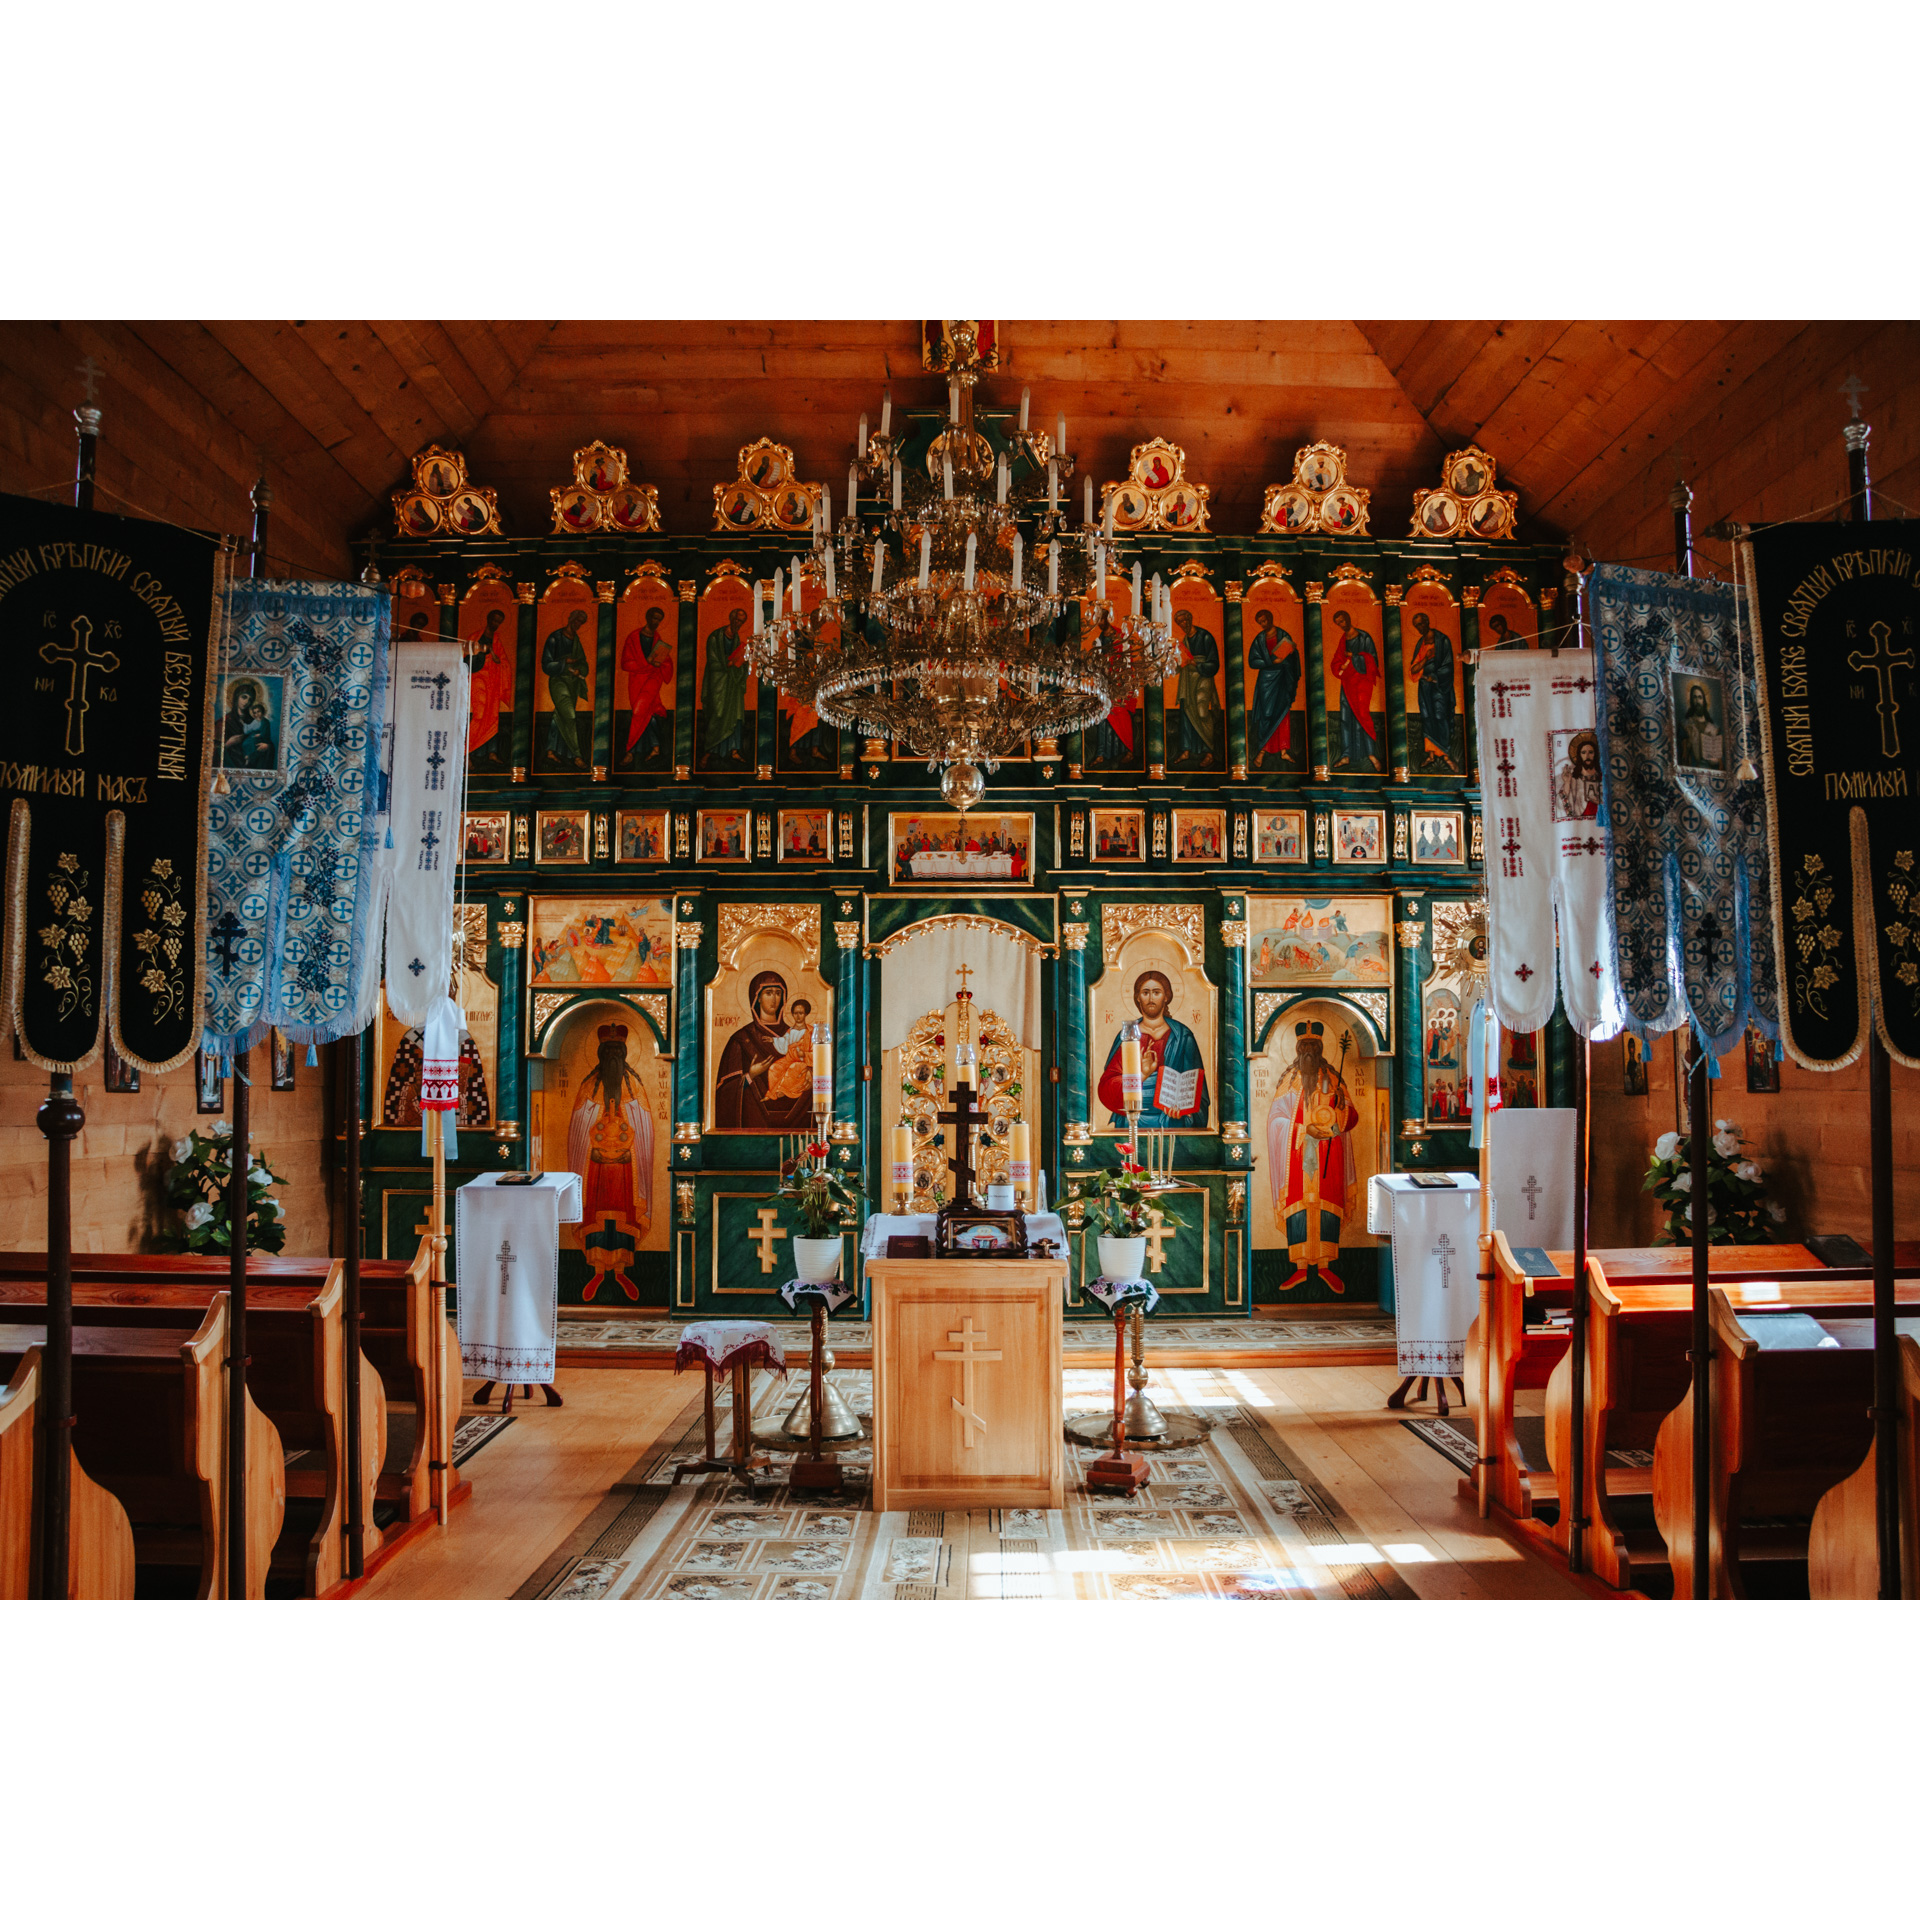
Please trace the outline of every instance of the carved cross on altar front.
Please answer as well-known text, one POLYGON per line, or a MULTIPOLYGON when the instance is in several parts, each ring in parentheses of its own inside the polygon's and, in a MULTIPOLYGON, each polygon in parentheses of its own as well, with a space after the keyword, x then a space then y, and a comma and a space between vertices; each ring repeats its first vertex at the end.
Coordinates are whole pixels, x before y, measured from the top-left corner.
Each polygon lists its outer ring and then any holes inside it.
POLYGON ((1451 1262, 1458 1250, 1452 1243, 1449 1235, 1444 1232, 1439 1237, 1438 1242, 1430 1251, 1439 1258, 1441 1266, 1441 1282, 1443 1289, 1449 1289, 1451 1282, 1451 1262))
POLYGON ((1527 1181, 1520 1190, 1526 1196, 1528 1207, 1528 1215, 1530 1222, 1536 1218, 1537 1199, 1544 1189, 1537 1180, 1537 1176, 1530 1172, 1527 1181))
POLYGON ((84 720, 91 706, 88 676, 91 671, 110 673, 120 665, 117 655, 110 651, 93 652, 91 645, 92 622, 83 614, 71 621, 71 638, 69 642, 47 641, 39 649, 40 658, 53 666, 65 666, 70 676, 65 703, 67 718, 65 752, 78 758, 84 751, 84 720))
POLYGON ((936 1349, 932 1357, 937 1361, 960 1364, 962 1371, 962 1394, 958 1397, 950 1397, 950 1405, 961 1418, 962 1447, 972 1450, 976 1430, 983 1435, 987 1431, 986 1424, 972 1405, 974 1388, 973 1369, 977 1364, 1001 1361, 1004 1356, 1000 1350, 979 1348, 975 1344, 987 1337, 984 1332, 976 1329, 970 1315, 963 1320, 963 1329, 947 1331, 946 1340, 960 1343, 960 1351, 936 1349))

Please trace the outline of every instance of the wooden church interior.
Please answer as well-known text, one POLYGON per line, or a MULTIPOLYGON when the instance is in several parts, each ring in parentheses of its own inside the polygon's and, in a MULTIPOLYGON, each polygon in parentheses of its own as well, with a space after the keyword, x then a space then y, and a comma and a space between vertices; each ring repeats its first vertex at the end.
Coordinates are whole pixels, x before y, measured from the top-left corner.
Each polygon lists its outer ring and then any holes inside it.
MULTIPOLYGON (((451 990, 464 1016, 454 1153, 422 1160, 421 1033, 392 1014, 314 1051, 274 1035, 225 1078, 203 1060, 157 1076, 104 1056, 73 1073, 74 1146, 49 1148, 44 1070, 6 1057, 0 1342, 18 1367, 0 1411, 0 1573, 13 1596, 43 1590, 35 1399, 46 1392, 52 1209, 71 1217, 71 1591, 117 1597, 1711 1597, 1912 1596, 1914 1339, 1899 1342, 1897 1569, 1876 1529, 1873 1313, 1920 1304, 1914 1092, 1902 1068, 1876 1114, 1869 1060, 1814 1073, 1754 1035, 1707 1079, 1677 1033, 1580 1044, 1563 1015, 1498 1043, 1505 1112, 1578 1108, 1590 1136, 1578 1237, 1533 1259, 1515 1222, 1483 1242, 1475 1330, 1409 1397, 1386 1232, 1361 1199, 1370 1175, 1475 1171, 1465 1037, 1490 839, 1472 687, 1496 649, 1592 646, 1581 576, 1595 559, 1728 580, 1733 526, 1845 513, 1869 425, 1874 514, 1901 519, 1920 485, 1911 322, 10 322, 0 329, 0 491, 231 535, 241 576, 370 585, 389 595, 394 646, 454 642, 471 676, 451 990), (884 517, 896 459, 927 499, 976 440, 984 496, 1003 456, 1073 563, 1075 632, 1160 624, 1168 649, 1110 716, 1006 748, 975 798, 901 739, 860 733, 740 665, 742 639, 786 621, 799 659, 837 642, 818 614, 884 517), (1032 1307, 1040 1476, 922 1505, 875 1445, 887 1345, 922 1311, 867 1214, 931 1216, 975 1182, 1059 1228, 1032 1307), (456 1210, 468 1178, 568 1169, 588 1175, 588 1216, 560 1229, 557 1372, 463 1379, 456 1210), (280 1239, 245 1269, 246 1467, 231 1482, 232 1261, 180 1246, 176 1142, 238 1128, 284 1182, 280 1239), (1765 1173, 1765 1244, 1714 1246, 1701 1288, 1646 1176, 1700 1098, 1765 1173), (837 1240, 854 1297, 834 1313, 782 1301, 803 1222, 779 1182, 809 1145, 864 1187, 837 1240), (1108 1314, 1083 1187, 1128 1146, 1155 1175, 1145 1256, 1154 1312, 1108 1314), (1301 1196, 1283 1112, 1306 1037, 1339 1063, 1347 1191, 1301 1196), (786 1375, 683 1363, 688 1324, 770 1324, 786 1375), (1715 1356, 1713 1525, 1698 1521, 1689 1363, 1704 1305, 1715 1356), (1756 1344, 1750 1316, 1780 1302, 1852 1327, 1824 1368, 1756 1344), (1122 1023, 1145 1016, 1150 1063, 1186 1094, 1128 1130, 1122 1023), (609 1060, 629 1119, 615 1181, 578 1118, 609 1060), (1150 1405, 1104 1453, 1126 1369, 1150 1405), (1732 1526, 1741 1477, 1776 1525, 1732 1526)), ((1021 1264, 951 1262, 1011 1313, 1021 1264)))

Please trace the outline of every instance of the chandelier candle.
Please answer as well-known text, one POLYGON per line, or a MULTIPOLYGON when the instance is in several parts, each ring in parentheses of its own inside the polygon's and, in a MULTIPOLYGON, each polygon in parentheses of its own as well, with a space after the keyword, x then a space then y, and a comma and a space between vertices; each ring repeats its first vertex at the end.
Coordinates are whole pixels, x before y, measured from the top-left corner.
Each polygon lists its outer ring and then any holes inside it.
POLYGON ((1090 475, 1084 481, 1084 499, 1085 503, 1084 514, 1086 526, 1090 529, 1095 525, 1093 480, 1090 475))
POLYGON ((1048 507, 1049 513, 1057 511, 1058 497, 1059 461, 1055 458, 1048 461, 1048 507))
POLYGON ((837 598, 835 574, 835 561, 834 550, 831 544, 825 544, 823 550, 825 577, 825 596, 830 600, 837 598))
POLYGON ((883 438, 890 436, 891 400, 890 389, 883 390, 883 400, 880 431, 883 438))
POLYGON ((902 506, 903 470, 900 462, 897 458, 892 465, 892 505, 894 512, 898 513, 902 506))
POLYGON ((1023 388, 1021 399, 1019 422, 1019 429, 1024 435, 1029 429, 1030 388, 1023 388))
POLYGON ((926 591, 930 585, 931 534, 929 529, 922 528, 918 584, 919 590, 926 591))
POLYGON ((1066 454, 1066 429, 1064 412, 1057 417, 1056 428, 1056 440, 1055 453, 1058 458, 1064 459, 1066 454))
POLYGON ((1056 598, 1058 594, 1059 545, 1057 538, 1049 542, 1048 553, 1048 593, 1050 598, 1056 598))
POLYGON ((860 416, 858 427, 858 457, 865 460, 868 447, 868 417, 864 414, 860 416))
MULTIPOLYGON (((1132 569, 1131 584, 1131 605, 1136 613, 1140 612, 1143 606, 1142 595, 1142 563, 1136 559, 1132 569)), ((1109 510, 1109 533, 1112 525, 1112 508, 1110 503, 1109 510)))
POLYGON ((1023 542, 1021 536, 1017 531, 1013 537, 1012 550, 1012 586, 1015 593, 1021 592, 1023 583, 1023 542))
POLYGON ((872 592, 876 597, 881 593, 882 587, 885 547, 883 542, 877 539, 873 546, 872 592))
POLYGON ((974 587, 976 556, 976 535, 970 532, 967 537, 965 553, 963 590, 968 593, 973 593, 974 587))
MULTIPOLYGON (((858 470, 855 464, 850 463, 848 473, 846 518, 853 519, 857 513, 857 496, 858 470)), ((862 437, 864 442, 864 430, 862 437)))
POLYGON ((1007 502, 1010 478, 1010 466, 1004 453, 998 463, 997 487, 997 504, 1005 506, 1007 502))
POLYGON ((943 453, 944 498, 950 502, 954 497, 954 477, 952 456, 950 450, 943 453))

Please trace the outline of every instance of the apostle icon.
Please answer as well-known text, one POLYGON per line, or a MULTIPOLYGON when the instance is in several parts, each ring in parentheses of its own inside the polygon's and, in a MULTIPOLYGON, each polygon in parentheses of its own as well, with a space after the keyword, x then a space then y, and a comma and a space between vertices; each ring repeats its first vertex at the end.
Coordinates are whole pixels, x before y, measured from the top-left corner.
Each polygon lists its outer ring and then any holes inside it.
POLYGON ((1725 770, 1725 690, 1719 677, 1678 673, 1671 675, 1675 721, 1676 758, 1679 767, 1718 771, 1725 770))
POLYGON ((1514 631, 1505 615, 1496 612, 1487 616, 1487 625, 1490 636, 1486 644, 1491 649, 1521 647, 1527 644, 1525 637, 1514 631))
POLYGON ((1340 688, 1339 707, 1341 754, 1334 767, 1352 772, 1377 772, 1382 771, 1373 699, 1383 677, 1375 636, 1355 623, 1349 610, 1343 607, 1331 609, 1335 641, 1326 671, 1340 688))
POLYGON ((705 757, 708 763, 743 760, 746 750, 741 736, 747 708, 749 672, 746 663, 748 607, 736 605, 729 610, 727 624, 707 633, 702 693, 705 757))
POLYGON ((552 760, 583 767, 587 762, 578 731, 578 710, 583 700, 591 707, 591 668, 582 636, 592 609, 579 605, 568 610, 565 625, 551 630, 544 639, 540 665, 546 676, 552 709, 547 756, 552 760))
POLYGON ((1461 507, 1455 499, 1444 493, 1430 494, 1418 509, 1418 519, 1423 532, 1438 537, 1447 537, 1457 530, 1462 517, 1461 507))
POLYGON ((486 531, 490 517, 490 510, 486 500, 477 494, 467 493, 460 496, 454 501, 449 511, 449 518, 454 529, 459 533, 473 534, 486 531))
POLYGON ((1418 680, 1417 702, 1425 748, 1424 771, 1461 771, 1454 757, 1454 723, 1456 711, 1455 652, 1452 636, 1435 625, 1426 610, 1414 610, 1410 616, 1415 633, 1407 671, 1418 680))
MULTIPOLYGON (((1175 991, 1167 973, 1151 968, 1136 977, 1132 990, 1133 1003, 1139 1014, 1142 1082, 1140 1124, 1143 1129, 1164 1128, 1203 1130, 1207 1127, 1210 1098, 1200 1046, 1192 1028, 1170 1013, 1175 991)), ((1111 1124, 1124 1127, 1127 1122, 1121 1083, 1121 1032, 1116 1031, 1098 1086, 1098 1098, 1108 1110, 1111 1124)))
POLYGON ((1597 818, 1601 786, 1597 734, 1589 728, 1570 732, 1555 732, 1550 738, 1554 767, 1553 818, 1561 822, 1597 818))
POLYGON ((220 761, 226 767, 238 770, 273 772, 278 769, 279 717, 284 685, 276 676, 249 676, 235 680, 228 687, 222 730, 220 761))
MULTIPOLYGON (((1351 1137, 1360 1120, 1359 1111, 1339 1065, 1325 1059, 1325 1023, 1305 1020, 1296 1023, 1294 1059, 1278 1080, 1267 1123, 1267 1162, 1277 1228, 1284 1236, 1293 1271, 1280 1283, 1283 1291, 1317 1278, 1338 1295, 1345 1286, 1335 1269, 1343 1226, 1353 1212, 1360 1186, 1351 1137)), ((1351 1035, 1342 1035, 1340 1054, 1343 1062, 1351 1035)))
POLYGON ((647 607, 643 625, 628 635, 622 645, 620 664, 627 681, 630 720, 622 750, 623 765, 633 767, 666 762, 671 756, 672 694, 674 657, 663 632, 666 609, 657 603, 647 607))
POLYGON ((1216 680, 1221 659, 1216 635, 1197 625, 1191 610, 1183 607, 1173 613, 1174 636, 1181 650, 1181 666, 1176 682, 1176 698, 1180 716, 1180 746, 1169 758, 1169 764, 1205 767, 1213 758, 1221 707, 1216 680))

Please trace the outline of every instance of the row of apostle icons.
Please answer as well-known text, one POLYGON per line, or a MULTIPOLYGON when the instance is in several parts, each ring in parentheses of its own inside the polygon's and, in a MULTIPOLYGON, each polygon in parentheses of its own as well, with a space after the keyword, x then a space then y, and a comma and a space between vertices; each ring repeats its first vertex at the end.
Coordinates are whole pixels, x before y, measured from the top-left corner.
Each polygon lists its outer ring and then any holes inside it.
MULTIPOLYGON (((1147 774, 1149 725, 1144 701, 1154 699, 1168 773, 1305 772, 1309 767, 1309 700, 1324 712, 1330 772, 1384 776, 1391 771, 1382 601, 1355 568, 1324 593, 1320 686, 1310 685, 1305 603, 1289 578, 1266 576, 1246 588, 1242 610, 1244 736, 1231 730, 1223 632, 1225 604, 1208 578, 1180 576, 1171 590, 1179 667, 1160 687, 1131 697, 1083 735, 1083 763, 1091 772, 1147 774)), ((531 769, 537 773, 580 773, 602 764, 615 773, 674 775, 679 695, 679 597, 661 570, 637 575, 616 600, 577 567, 554 580, 535 603, 531 769), (612 685, 602 685, 598 609, 609 603, 615 616, 612 685), (595 761, 595 725, 607 720, 606 760, 595 761)), ((735 568, 716 576, 699 597, 694 627, 692 772, 756 772, 765 751, 775 772, 833 774, 842 764, 841 734, 809 707, 759 684, 746 663, 754 588, 735 568), (773 701, 763 736, 761 702, 773 701)), ((1401 705, 1407 720, 1407 771, 1427 778, 1467 775, 1462 611, 1477 606, 1479 644, 1486 648, 1539 644, 1540 613, 1516 575, 1458 599, 1436 569, 1423 568, 1412 585, 1388 590, 1401 615, 1401 705)), ((472 663, 469 770, 477 776, 507 776, 514 768, 521 587, 490 566, 458 602, 457 630, 472 663)), ((1091 637, 1131 614, 1131 580, 1117 575, 1081 605, 1081 632, 1091 637)), ((438 637, 435 610, 403 602, 395 620, 400 639, 438 637)), ((823 589, 808 577, 802 604, 817 605, 823 589)))

